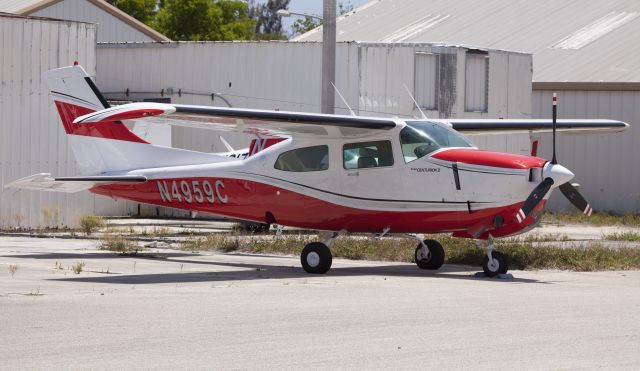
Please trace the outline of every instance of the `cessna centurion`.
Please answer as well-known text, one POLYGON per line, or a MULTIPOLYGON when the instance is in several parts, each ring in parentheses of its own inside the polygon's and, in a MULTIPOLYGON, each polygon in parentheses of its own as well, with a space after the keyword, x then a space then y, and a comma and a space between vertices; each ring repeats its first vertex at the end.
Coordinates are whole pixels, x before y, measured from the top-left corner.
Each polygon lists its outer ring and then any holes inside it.
POLYGON ((143 203, 214 214, 257 222, 320 230, 325 241, 306 244, 301 253, 301 264, 308 273, 326 273, 332 264, 331 245, 340 234, 352 232, 403 235, 419 241, 415 251, 415 261, 419 268, 435 270, 441 267, 445 259, 443 247, 436 240, 424 239, 412 234, 450 233, 454 236, 488 241, 483 270, 489 277, 508 272, 506 257, 493 249, 492 238, 514 235, 531 229, 539 221, 542 209, 552 190, 558 188, 579 209, 589 216, 593 210, 570 182, 575 175, 555 160, 555 131, 604 132, 622 131, 628 127, 626 123, 609 120, 556 120, 552 120, 451 120, 379 118, 151 103, 131 103, 111 108, 82 67, 76 64, 44 73, 82 175, 54 179, 50 174, 37 174, 12 182, 11 187, 62 192, 89 191, 96 194, 143 203), (248 156, 233 152, 229 155, 197 152, 153 145, 134 134, 123 124, 123 120, 139 120, 215 130, 235 130, 256 135, 248 156), (460 133, 479 132, 554 132, 554 153, 552 162, 538 157, 480 150, 460 133))

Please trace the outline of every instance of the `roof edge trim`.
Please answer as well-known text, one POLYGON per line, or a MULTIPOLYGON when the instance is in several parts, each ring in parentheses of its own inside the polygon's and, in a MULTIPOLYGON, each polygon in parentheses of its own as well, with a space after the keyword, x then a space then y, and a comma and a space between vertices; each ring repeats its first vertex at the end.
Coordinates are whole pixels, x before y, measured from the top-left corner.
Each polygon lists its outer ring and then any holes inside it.
POLYGON ((533 91, 548 90, 583 91, 640 91, 640 82, 533 82, 532 87, 533 91))

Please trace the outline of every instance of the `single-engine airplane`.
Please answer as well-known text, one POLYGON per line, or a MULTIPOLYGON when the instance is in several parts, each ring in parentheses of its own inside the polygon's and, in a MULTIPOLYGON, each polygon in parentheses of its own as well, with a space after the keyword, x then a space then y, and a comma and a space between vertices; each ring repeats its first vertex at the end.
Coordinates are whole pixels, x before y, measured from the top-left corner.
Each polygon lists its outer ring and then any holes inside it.
POLYGON ((507 258, 493 248, 493 238, 513 235, 532 229, 540 219, 542 209, 552 190, 558 188, 581 211, 590 216, 592 208, 570 182, 574 174, 555 160, 555 131, 612 132, 627 129, 628 123, 610 120, 557 120, 554 96, 553 120, 399 119, 152 103, 132 103, 110 107, 82 66, 75 65, 45 72, 53 99, 80 170, 80 175, 71 177, 53 177, 48 173, 31 175, 8 185, 19 188, 63 192, 89 191, 95 194, 149 204, 220 215, 243 220, 320 230, 323 241, 310 243, 302 249, 301 264, 308 273, 326 273, 332 264, 331 245, 341 233, 356 232, 402 235, 419 241, 415 251, 415 262, 420 269, 437 270, 445 260, 444 248, 436 240, 423 240, 419 234, 450 233, 454 236, 488 241, 483 270, 489 277, 508 272, 507 258), (248 151, 232 151, 221 155, 158 146, 147 142, 128 129, 124 120, 139 120, 215 130, 233 130, 254 134, 259 138, 248 151), (517 132, 553 132, 554 150, 552 162, 539 157, 480 150, 461 134, 471 132, 517 132))

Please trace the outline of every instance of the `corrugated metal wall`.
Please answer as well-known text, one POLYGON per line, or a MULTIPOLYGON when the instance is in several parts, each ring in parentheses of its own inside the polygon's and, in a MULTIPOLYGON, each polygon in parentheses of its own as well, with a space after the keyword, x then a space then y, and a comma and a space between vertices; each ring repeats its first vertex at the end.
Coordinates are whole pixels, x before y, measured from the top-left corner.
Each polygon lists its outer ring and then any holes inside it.
POLYGON ((98 23, 97 42, 103 42, 130 41, 154 41, 150 37, 141 32, 109 13, 92 4, 86 0, 65 0, 39 10, 31 14, 33 16, 47 17, 84 22, 98 23))
MULTIPOLYGON (((159 97, 162 90, 175 103, 214 105, 226 105, 220 98, 211 99, 211 92, 222 94, 234 107, 256 108, 320 112, 321 43, 255 42, 215 42, 193 43, 182 42, 166 44, 100 44, 98 48, 98 86, 109 97, 135 99, 159 97), (147 92, 123 96, 127 89, 131 92, 147 92)), ((465 60, 467 49, 462 47, 420 44, 337 43, 336 85, 354 111, 359 115, 382 116, 420 116, 404 87, 415 89, 415 53, 437 53, 451 57, 439 59, 449 61, 446 71, 439 71, 437 79, 425 80, 438 82, 438 104, 441 111, 426 111, 430 117, 528 117, 531 109, 531 56, 527 54, 489 50, 488 105, 488 112, 465 112, 465 60)), ((216 133, 210 131, 174 128, 172 142, 173 146, 204 151, 225 151, 216 133)), ((233 146, 247 146, 249 138, 231 134, 224 134, 233 146)), ((344 104, 336 94, 337 113, 349 114, 344 104)))
MULTIPOLYGON (((573 171, 576 175, 575 181, 581 185, 581 191, 590 202, 595 210, 619 212, 640 212, 640 149, 640 91, 558 91, 558 118, 616 119, 624 121, 632 125, 626 132, 613 134, 569 135, 559 135, 557 142, 557 154, 559 161, 573 171)), ((551 118, 551 99, 552 91, 537 91, 533 91, 533 118, 551 118)), ((571 210, 562 196, 553 194, 550 207, 555 210, 571 210)), ((541 144, 543 153, 551 154, 551 144, 550 136, 544 136, 541 144)))
POLYGON ((95 45, 96 25, 83 23, 29 19, 0 16, 0 110, 2 114, 0 125, 0 228, 27 227, 36 228, 44 226, 73 226, 81 214, 121 215, 130 211, 126 202, 94 197, 87 192, 71 195, 32 191, 5 189, 4 185, 12 181, 35 173, 48 172, 62 176, 76 174, 76 165, 67 143, 66 137, 45 83, 40 76, 48 69, 69 65, 75 60, 80 61, 90 74, 95 74, 95 45))

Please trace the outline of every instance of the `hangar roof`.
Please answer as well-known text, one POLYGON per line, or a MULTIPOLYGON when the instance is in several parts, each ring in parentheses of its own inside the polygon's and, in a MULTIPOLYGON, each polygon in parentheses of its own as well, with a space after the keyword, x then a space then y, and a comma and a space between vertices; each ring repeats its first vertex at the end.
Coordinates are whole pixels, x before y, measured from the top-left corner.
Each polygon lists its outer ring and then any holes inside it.
MULTIPOLYGON (((337 41, 416 42, 443 42, 462 45, 475 45, 490 48, 525 51, 533 54, 534 82, 575 82, 582 83, 613 82, 617 83, 640 82, 640 1, 634 0, 488 0, 480 2, 473 0, 373 0, 337 19, 337 41)), ((321 27, 293 39, 297 41, 320 41, 322 37, 321 27)))

